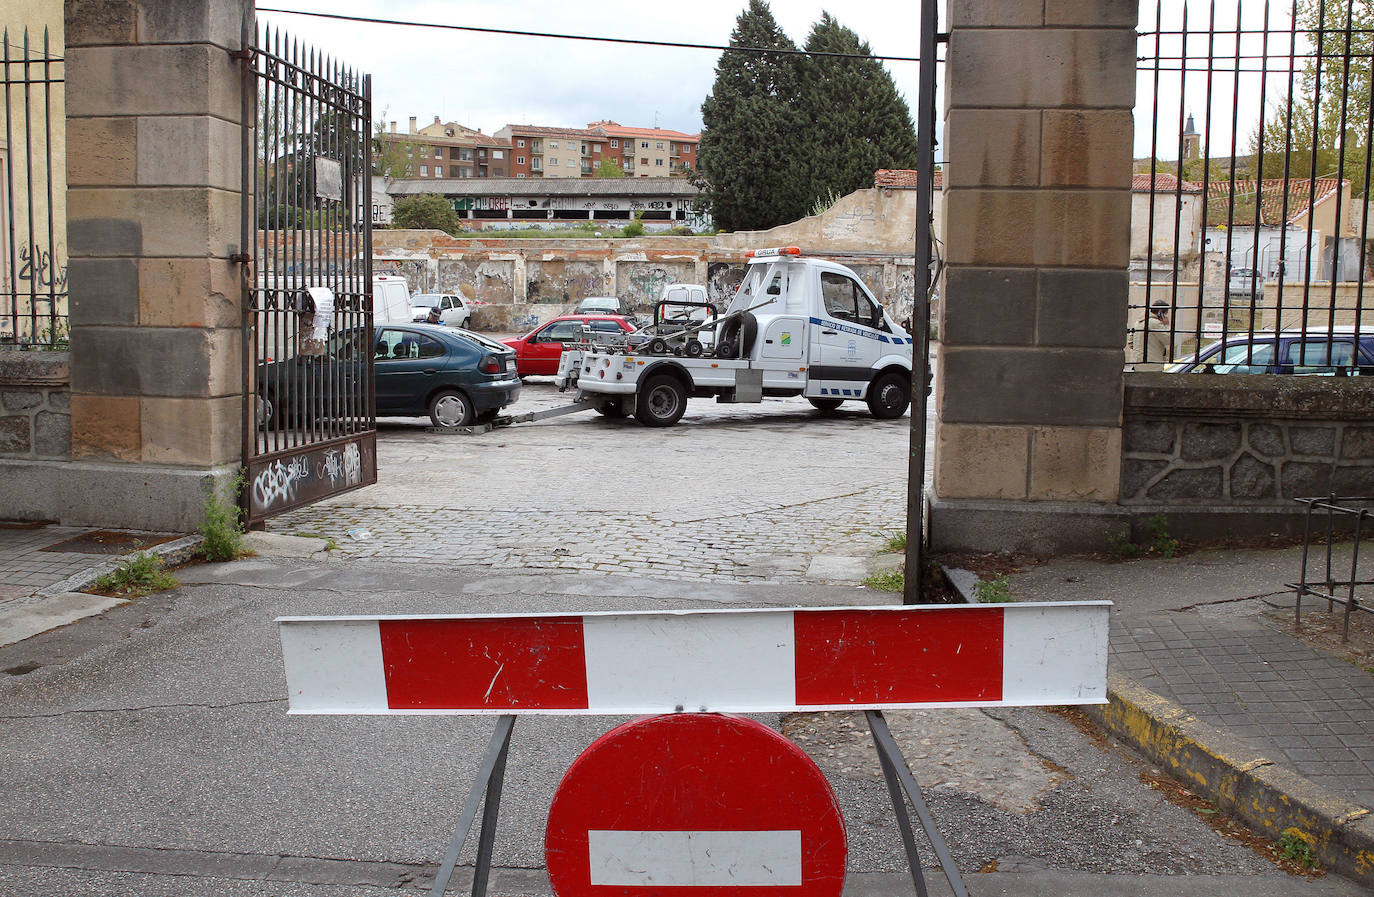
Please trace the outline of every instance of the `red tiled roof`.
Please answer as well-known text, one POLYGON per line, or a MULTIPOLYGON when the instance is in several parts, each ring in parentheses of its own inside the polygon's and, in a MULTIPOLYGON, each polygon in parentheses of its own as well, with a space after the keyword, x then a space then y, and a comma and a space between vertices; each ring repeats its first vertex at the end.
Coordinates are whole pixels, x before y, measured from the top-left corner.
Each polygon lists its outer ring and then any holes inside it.
MULTIPOLYGON (((913 169, 882 169, 875 172, 874 181, 874 186, 880 188, 915 189, 918 185, 918 171, 913 169)), ((943 172, 940 168, 934 172, 934 188, 938 189, 942 187, 943 172)))
MULTIPOLYGON (((1258 193, 1260 198, 1260 224, 1267 226, 1278 226, 1285 223, 1292 224, 1306 215, 1310 206, 1314 207, 1336 195, 1343 183, 1339 179, 1327 177, 1314 179, 1266 179, 1259 181, 1258 193)), ((1233 193, 1229 177, 1208 184, 1208 221, 1224 221, 1229 216, 1241 223, 1253 223, 1257 190, 1256 181, 1252 179, 1236 179, 1233 193)))
POLYGON ((691 134, 665 129, 637 128, 608 124, 595 123, 591 126, 593 130, 601 131, 610 136, 622 136, 645 137, 668 140, 692 142, 699 140, 700 134, 691 134))
MULTIPOLYGON (((1154 181, 1154 192, 1161 193, 1171 193, 1180 192, 1179 180, 1173 173, 1157 172, 1153 175, 1154 181)), ((1132 191, 1146 193, 1151 192, 1151 172, 1133 174, 1132 183, 1132 191)), ((1184 180, 1181 187, 1181 193, 1202 193, 1201 185, 1184 180)))
POLYGON ((529 126, 509 124, 505 127, 514 135, 555 137, 586 138, 599 136, 594 130, 561 128, 536 126, 529 126))

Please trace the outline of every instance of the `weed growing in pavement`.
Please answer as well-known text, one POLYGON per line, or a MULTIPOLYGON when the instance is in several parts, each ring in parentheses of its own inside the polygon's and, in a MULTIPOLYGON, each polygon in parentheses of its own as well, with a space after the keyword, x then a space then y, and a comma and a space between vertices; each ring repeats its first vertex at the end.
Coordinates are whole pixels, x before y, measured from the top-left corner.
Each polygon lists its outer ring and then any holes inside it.
POLYGON ((905 531, 900 531, 889 534, 886 538, 885 544, 882 550, 886 552, 905 552, 907 545, 907 535, 905 531))
POLYGON ((1004 575, 990 580, 979 580, 974 587, 974 593, 979 603, 1006 603, 1013 602, 1008 581, 1004 575))
POLYGON ((202 552, 207 560, 216 561, 234 560, 246 553, 243 538, 243 529, 241 519, 241 509, 231 500, 238 495, 245 482, 244 474, 240 472, 231 482, 228 491, 231 499, 227 499, 212 487, 207 495, 204 506, 204 519, 199 529, 203 537, 202 552))
POLYGON ((1162 513, 1145 518, 1143 522, 1151 540, 1150 550, 1155 553, 1165 558, 1173 558, 1180 547, 1179 541, 1169 535, 1167 527, 1167 519, 1162 513))
POLYGON ((1312 851, 1316 841, 1312 836, 1294 827, 1290 827, 1284 831, 1273 850, 1277 857, 1294 863, 1306 870, 1314 869, 1318 863, 1312 851))
POLYGON ((337 550, 341 547, 337 541, 332 537, 320 533, 312 532, 298 532, 296 535, 300 537, 322 539, 326 541, 326 550, 329 551, 337 550))
POLYGON ((1130 526, 1125 526, 1117 531, 1108 530, 1105 535, 1108 554, 1118 560, 1134 559, 1140 555, 1140 547, 1133 543, 1130 538, 1130 526))
POLYGON ((164 570, 162 560, 154 554, 141 553, 124 561, 114 570, 97 578, 93 584, 97 590, 124 597, 134 597, 178 587, 180 583, 164 570))
POLYGON ((889 570, 874 573, 865 578, 862 584, 866 587, 889 592, 903 592, 905 585, 904 573, 900 570, 889 570))

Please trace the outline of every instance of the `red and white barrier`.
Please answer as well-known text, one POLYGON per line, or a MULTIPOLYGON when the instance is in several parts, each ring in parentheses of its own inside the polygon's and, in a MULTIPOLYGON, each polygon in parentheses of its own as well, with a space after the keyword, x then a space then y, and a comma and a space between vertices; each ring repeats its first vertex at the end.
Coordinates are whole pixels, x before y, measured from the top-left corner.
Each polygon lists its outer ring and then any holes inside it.
POLYGON ((643 714, 680 710, 745 713, 840 709, 1088 704, 1105 702, 1109 602, 602 613, 560 615, 365 617, 279 617, 292 714, 470 714, 474 713, 643 714))

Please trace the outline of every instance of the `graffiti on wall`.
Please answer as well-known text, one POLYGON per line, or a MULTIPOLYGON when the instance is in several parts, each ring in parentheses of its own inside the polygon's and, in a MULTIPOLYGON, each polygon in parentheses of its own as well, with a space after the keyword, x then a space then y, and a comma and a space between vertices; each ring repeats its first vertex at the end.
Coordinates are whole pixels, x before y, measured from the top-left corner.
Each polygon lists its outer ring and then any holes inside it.
POLYGON ((586 297, 608 295, 610 285, 600 262, 560 261, 531 261, 526 262, 526 301, 530 303, 575 303, 586 297))
POLYGON ((695 281, 695 265, 691 263, 622 262, 617 264, 617 296, 633 310, 645 310, 650 309, 661 295, 664 286, 675 283, 691 283, 695 281))
POLYGON ((391 259, 373 258, 373 271, 374 277, 380 275, 405 277, 409 291, 413 293, 426 291, 427 287, 426 267, 424 261, 411 259, 391 259))
POLYGON ((514 293, 514 263, 510 261, 471 260, 466 258, 453 259, 440 259, 437 264, 436 291, 444 293, 456 293, 476 302, 489 305, 503 305, 517 301, 514 293))
POLYGON ((56 261, 53 251, 43 249, 40 245, 25 243, 18 248, 17 288, 19 292, 65 292, 67 287, 67 266, 65 262, 65 253, 60 245, 56 248, 56 261))
POLYGON ((252 462, 248 468, 250 514, 255 517, 282 511, 375 481, 375 441, 363 439, 329 445, 265 462, 252 462))
POLYGON ((745 265, 725 262, 710 262, 708 266, 707 289, 709 300, 721 311, 728 307, 744 277, 745 265))

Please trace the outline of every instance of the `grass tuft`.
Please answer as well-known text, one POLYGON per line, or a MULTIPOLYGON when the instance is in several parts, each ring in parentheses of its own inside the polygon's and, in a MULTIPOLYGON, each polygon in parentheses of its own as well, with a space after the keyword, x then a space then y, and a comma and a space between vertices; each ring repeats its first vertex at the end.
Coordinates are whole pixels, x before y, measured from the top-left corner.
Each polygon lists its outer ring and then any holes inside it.
POLYGON ((123 562, 114 570, 97 578, 93 584, 97 590, 121 597, 136 597, 177 587, 181 584, 171 575, 164 570, 163 562, 158 556, 148 553, 141 553, 123 562))

